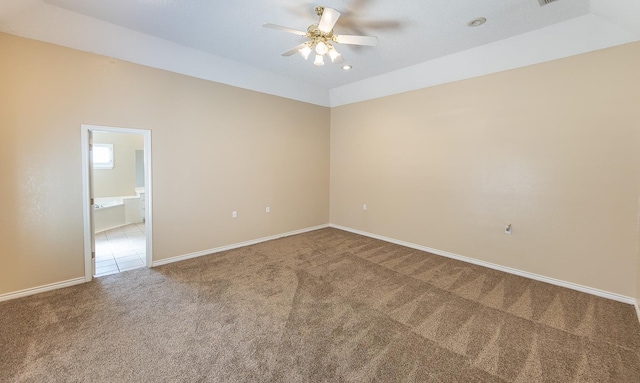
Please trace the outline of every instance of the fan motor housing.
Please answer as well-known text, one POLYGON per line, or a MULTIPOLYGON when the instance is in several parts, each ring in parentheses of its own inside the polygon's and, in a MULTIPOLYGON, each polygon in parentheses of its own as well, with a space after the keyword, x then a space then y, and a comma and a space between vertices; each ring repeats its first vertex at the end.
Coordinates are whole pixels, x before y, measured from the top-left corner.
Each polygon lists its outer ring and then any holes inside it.
POLYGON ((307 30, 307 37, 316 42, 322 41, 326 43, 328 41, 334 41, 334 37, 333 30, 327 33, 323 32, 318 28, 319 24, 316 23, 309 26, 307 30))

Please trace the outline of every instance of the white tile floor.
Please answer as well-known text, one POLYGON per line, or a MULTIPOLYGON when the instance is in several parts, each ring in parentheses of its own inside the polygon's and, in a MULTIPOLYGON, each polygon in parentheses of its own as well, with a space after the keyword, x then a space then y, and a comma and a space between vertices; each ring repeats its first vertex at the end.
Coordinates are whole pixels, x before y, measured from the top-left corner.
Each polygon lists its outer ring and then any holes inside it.
POLYGON ((95 276, 102 276, 145 266, 146 260, 146 246, 145 227, 144 223, 137 223, 124 226, 95 234, 96 265, 95 276))

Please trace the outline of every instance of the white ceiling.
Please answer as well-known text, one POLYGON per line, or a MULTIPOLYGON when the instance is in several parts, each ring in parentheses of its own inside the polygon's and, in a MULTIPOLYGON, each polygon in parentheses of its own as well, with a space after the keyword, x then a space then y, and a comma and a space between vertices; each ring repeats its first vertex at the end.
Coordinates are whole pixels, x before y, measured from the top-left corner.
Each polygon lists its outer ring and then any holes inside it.
POLYGON ((102 54, 164 69, 321 105, 333 106, 558 58, 640 39, 640 0, 559 0, 541 8, 537 0, 320 0, 316 2, 289 0, 221 1, 199 0, 1 0, 0 5, 0 31, 102 54), (336 46, 353 70, 347 72, 332 64, 316 67, 298 55, 282 58, 281 53, 304 41, 302 37, 261 27, 266 22, 303 30, 319 20, 313 11, 316 4, 334 8, 343 13, 334 28, 336 34, 358 34, 378 36, 377 47, 336 46), (467 27, 467 22, 479 16, 487 17, 487 24, 474 28, 467 27))

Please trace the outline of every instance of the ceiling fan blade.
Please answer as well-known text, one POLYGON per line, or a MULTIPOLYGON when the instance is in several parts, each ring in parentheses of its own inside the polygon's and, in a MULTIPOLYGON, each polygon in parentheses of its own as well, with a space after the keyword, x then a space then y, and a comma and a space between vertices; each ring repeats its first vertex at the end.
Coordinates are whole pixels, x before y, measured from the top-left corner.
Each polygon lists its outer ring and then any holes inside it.
POLYGON ((369 36, 345 35, 339 35, 335 37, 335 41, 341 44, 361 45, 370 46, 376 46, 378 41, 377 37, 369 36))
POLYGON ((274 24, 268 23, 264 24, 263 23, 263 27, 274 29, 301 36, 306 36, 307 32, 301 31, 286 27, 274 24))
POLYGON ((319 30, 326 33, 330 32, 333 28, 341 14, 336 10, 332 8, 324 8, 318 27, 319 30))
POLYGON ((282 52, 282 56, 288 57, 296 53, 307 45, 307 43, 303 43, 299 45, 283 53, 282 52))

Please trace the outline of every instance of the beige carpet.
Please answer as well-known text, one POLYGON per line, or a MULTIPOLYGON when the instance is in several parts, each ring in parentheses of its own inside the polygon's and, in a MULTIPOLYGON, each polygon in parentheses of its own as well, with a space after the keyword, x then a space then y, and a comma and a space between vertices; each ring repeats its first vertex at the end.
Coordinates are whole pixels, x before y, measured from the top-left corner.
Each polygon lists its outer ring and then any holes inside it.
POLYGON ((0 304, 0 382, 640 382, 640 325, 631 306, 333 229, 325 229, 148 270, 140 269, 98 279, 93 282, 0 304))

